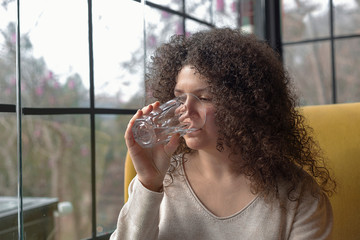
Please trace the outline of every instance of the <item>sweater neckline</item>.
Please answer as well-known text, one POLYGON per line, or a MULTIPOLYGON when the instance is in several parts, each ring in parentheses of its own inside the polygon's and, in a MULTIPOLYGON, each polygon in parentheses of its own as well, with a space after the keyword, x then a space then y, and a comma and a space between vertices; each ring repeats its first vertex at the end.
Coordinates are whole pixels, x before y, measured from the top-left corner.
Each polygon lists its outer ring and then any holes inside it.
POLYGON ((224 217, 220 217, 211 212, 201 201, 196 194, 192 188, 190 183, 188 180, 185 170, 184 164, 185 163, 181 162, 181 174, 183 177, 185 181, 187 187, 192 196, 195 201, 204 211, 207 214, 212 218, 216 220, 229 220, 234 218, 238 216, 243 214, 249 208, 253 205, 254 205, 257 200, 259 197, 259 195, 255 196, 255 198, 251 200, 248 204, 238 211, 233 214, 224 217))

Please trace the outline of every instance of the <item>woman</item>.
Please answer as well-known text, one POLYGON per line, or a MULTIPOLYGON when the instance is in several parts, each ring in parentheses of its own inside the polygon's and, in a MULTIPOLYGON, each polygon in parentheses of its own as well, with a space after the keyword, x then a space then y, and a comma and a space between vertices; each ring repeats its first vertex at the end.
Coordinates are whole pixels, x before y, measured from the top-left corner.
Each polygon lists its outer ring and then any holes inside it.
POLYGON ((277 56, 267 44, 258 40, 253 36, 229 29, 215 29, 197 33, 188 38, 175 36, 155 52, 147 79, 155 98, 159 101, 149 105, 136 113, 130 121, 125 134, 126 143, 137 173, 129 188, 130 196, 120 213, 116 230, 110 239, 292 239, 330 239, 332 227, 332 210, 327 196, 334 192, 335 184, 324 165, 315 142, 309 135, 303 119, 296 107, 296 99, 291 90, 289 78, 277 56), (156 146, 152 149, 142 149, 134 140, 131 129, 136 119, 158 107, 160 102, 164 102, 183 93, 193 93, 203 102, 206 109, 207 118, 204 127, 181 138, 177 135, 173 136, 168 144, 156 146))

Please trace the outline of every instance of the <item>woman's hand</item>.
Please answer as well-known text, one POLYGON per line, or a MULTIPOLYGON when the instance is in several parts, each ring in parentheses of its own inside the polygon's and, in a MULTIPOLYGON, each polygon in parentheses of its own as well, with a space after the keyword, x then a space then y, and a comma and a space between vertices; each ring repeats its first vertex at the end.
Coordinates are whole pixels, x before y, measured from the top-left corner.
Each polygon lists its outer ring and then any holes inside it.
POLYGON ((179 136, 178 134, 171 137, 170 141, 165 145, 157 145, 152 148, 142 148, 135 140, 133 136, 132 129, 135 120, 139 118, 143 115, 149 114, 151 111, 155 110, 159 107, 160 103, 156 102, 149 105, 141 110, 138 110, 136 114, 130 120, 128 125, 124 136, 129 153, 132 160, 137 173, 138 178, 143 185, 150 190, 155 191, 160 191, 162 188, 164 178, 168 169, 170 165, 170 160, 172 155, 175 151, 179 143, 179 136))

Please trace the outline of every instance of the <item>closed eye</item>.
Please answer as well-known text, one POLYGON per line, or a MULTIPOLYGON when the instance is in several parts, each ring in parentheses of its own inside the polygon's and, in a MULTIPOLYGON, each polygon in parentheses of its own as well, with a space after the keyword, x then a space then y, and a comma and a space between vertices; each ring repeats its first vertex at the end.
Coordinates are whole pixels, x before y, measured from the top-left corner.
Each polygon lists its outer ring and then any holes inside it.
POLYGON ((212 100, 209 98, 203 97, 199 97, 199 100, 206 102, 210 102, 212 100))

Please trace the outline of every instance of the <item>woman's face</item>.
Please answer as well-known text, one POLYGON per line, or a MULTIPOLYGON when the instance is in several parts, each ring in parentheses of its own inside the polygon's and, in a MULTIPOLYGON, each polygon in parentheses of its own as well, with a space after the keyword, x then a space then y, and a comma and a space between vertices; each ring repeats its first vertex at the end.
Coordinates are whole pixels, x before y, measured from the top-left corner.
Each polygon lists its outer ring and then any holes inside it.
POLYGON ((218 128, 215 124, 215 108, 212 102, 212 98, 210 93, 208 83, 204 80, 199 73, 196 73, 195 69, 187 65, 182 68, 177 77, 177 82, 174 91, 175 96, 179 96, 184 93, 190 93, 198 97, 202 102, 206 112, 206 121, 204 126, 200 129, 185 135, 184 138, 188 147, 195 150, 216 149, 216 144, 218 128))

